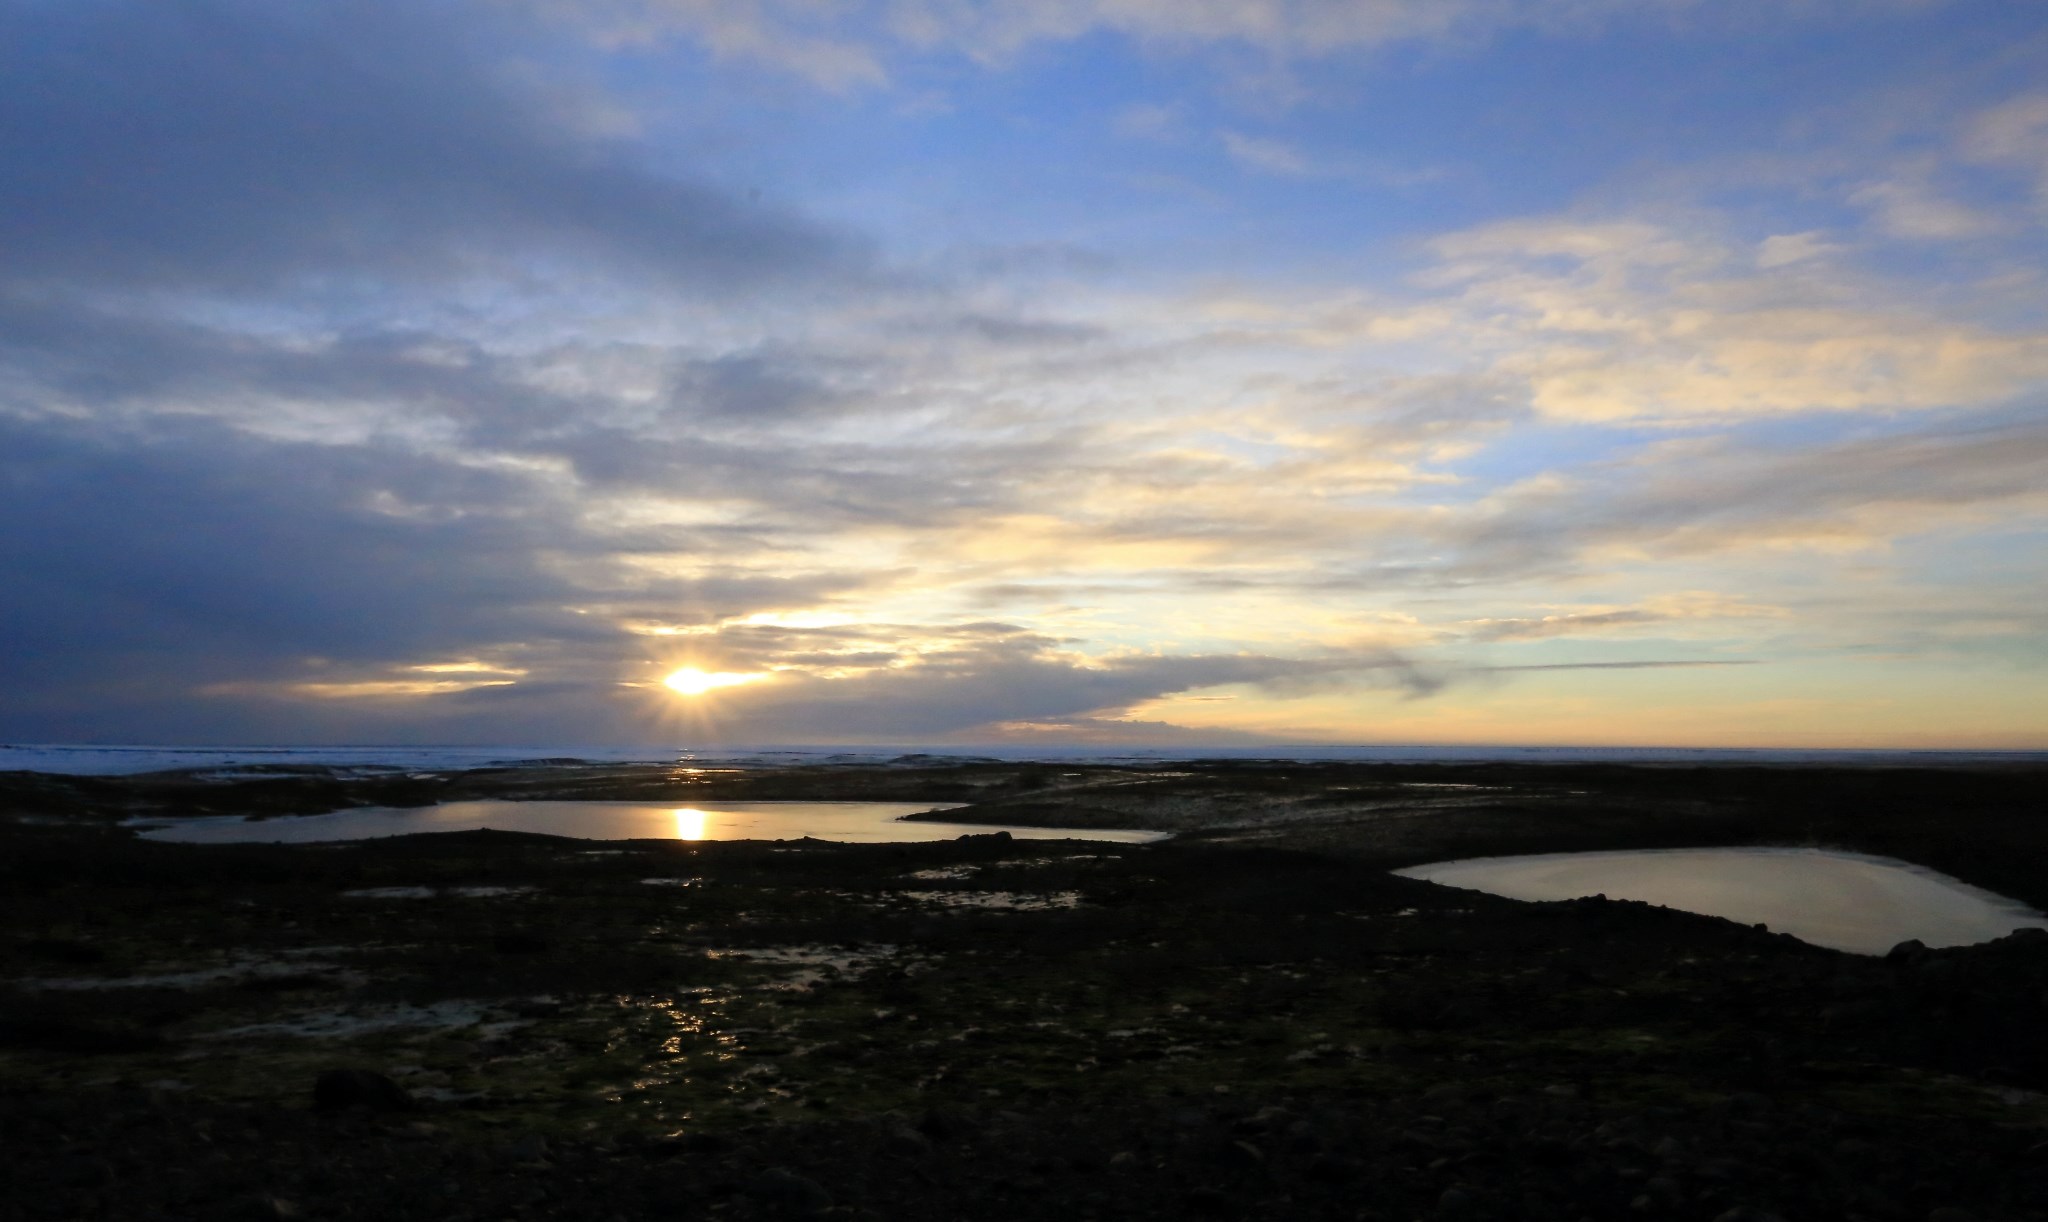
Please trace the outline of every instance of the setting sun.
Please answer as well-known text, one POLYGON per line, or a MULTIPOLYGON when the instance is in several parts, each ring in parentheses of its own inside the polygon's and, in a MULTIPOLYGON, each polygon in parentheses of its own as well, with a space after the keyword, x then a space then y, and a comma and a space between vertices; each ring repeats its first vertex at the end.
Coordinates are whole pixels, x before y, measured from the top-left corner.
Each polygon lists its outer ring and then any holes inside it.
POLYGON ((683 695, 698 696, 714 689, 742 685, 766 679, 766 674, 724 672, 708 673, 693 667, 686 667, 670 673, 663 681, 666 686, 683 695))

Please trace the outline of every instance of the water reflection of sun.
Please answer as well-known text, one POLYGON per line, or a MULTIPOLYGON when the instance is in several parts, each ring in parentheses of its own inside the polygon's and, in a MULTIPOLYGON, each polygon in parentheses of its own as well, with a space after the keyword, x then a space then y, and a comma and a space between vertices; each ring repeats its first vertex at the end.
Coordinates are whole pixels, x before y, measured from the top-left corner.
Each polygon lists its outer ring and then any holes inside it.
POLYGON ((707 835, 708 813, 702 810, 693 808, 682 808, 674 811, 677 829, 676 834, 678 839, 690 841, 703 840, 707 835))

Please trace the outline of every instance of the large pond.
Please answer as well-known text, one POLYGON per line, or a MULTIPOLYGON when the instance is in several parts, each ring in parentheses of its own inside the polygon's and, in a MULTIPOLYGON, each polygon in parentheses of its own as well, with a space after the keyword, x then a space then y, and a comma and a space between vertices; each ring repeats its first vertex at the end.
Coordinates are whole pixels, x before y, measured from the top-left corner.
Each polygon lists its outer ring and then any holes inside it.
POLYGON ((1555 901, 1601 894, 1757 924, 1811 943, 1857 953, 1880 954, 1902 941, 1917 939, 1930 947, 1966 945, 2001 937, 2020 927, 2048 927, 2048 918, 2024 905, 1935 872, 1893 859, 1814 849, 1730 848, 1580 853, 1470 859, 1429 864, 1395 871, 1402 875, 1521 900, 1555 901))
POLYGON ((192 843, 278 842, 293 843, 356 840, 419 833, 487 829, 535 833, 590 839, 769 840, 812 838, 845 842, 933 841, 1003 830, 1018 838, 1086 840, 1141 843, 1164 838, 1165 833, 1130 830, 1043 828, 902 820, 905 815, 957 809, 957 804, 866 802, 725 802, 687 806, 625 802, 477 800, 419 808, 359 808, 318 815, 252 820, 232 816, 149 822, 140 833, 145 838, 192 843))

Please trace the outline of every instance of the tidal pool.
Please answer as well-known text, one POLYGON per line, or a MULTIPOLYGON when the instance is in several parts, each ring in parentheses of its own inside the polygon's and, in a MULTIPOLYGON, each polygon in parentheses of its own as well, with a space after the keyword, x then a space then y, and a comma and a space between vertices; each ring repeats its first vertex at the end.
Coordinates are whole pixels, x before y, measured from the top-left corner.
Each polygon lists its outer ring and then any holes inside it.
POLYGON ((1896 859, 1814 849, 1728 848, 1577 853, 1470 859, 1420 865, 1395 871, 1401 875, 1520 900, 1556 901, 1600 894, 1766 926, 1813 944, 1857 953, 1880 954, 1899 943, 1914 938, 1931 947, 1959 946, 1995 939, 2022 927, 2048 927, 2048 918, 2018 902, 1896 859))
POLYGON ((806 838, 863 843, 949 840, 962 835, 1006 831, 1019 839, 1064 839, 1143 843, 1164 838, 1165 833, 1131 830, 1045 828, 902 820, 905 815, 957 809, 959 804, 884 802, 733 802, 686 805, 601 801, 533 801, 475 800, 418 808, 359 808, 317 815, 251 820, 238 817, 210 817, 170 821, 149 820, 139 834, 146 838, 189 843, 299 843, 366 839, 418 833, 485 829, 539 833, 588 839, 781 840, 806 838))

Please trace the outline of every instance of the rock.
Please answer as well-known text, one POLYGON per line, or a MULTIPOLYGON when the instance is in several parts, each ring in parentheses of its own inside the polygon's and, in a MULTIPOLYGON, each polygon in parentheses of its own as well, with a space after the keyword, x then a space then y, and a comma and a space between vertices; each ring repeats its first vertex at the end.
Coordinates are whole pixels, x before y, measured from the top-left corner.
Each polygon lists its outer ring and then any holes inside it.
POLYGON ((926 1111, 919 1119, 916 1126, 918 1132, 935 1143, 957 1140, 972 1133, 975 1127, 968 1117, 955 1110, 934 1108, 926 1111))
POLYGON ((321 1073, 315 1081, 313 1102, 316 1109, 329 1112, 359 1107, 378 1112, 408 1111, 415 1105, 412 1097, 392 1079, 383 1074, 363 1069, 333 1069, 321 1073))
POLYGON ((1238 1129, 1245 1131, 1269 1131, 1288 1128, 1298 1120, 1287 1108, 1276 1106, 1267 1106, 1261 1108, 1251 1116, 1240 1122, 1238 1129))
POLYGON ((1917 939, 1910 939, 1894 945, 1885 956, 1886 962, 1899 963, 1909 963, 1917 960, 1927 954, 1929 949, 1923 942, 1917 939))
POLYGON ((1257 1146, 1247 1141, 1237 1140, 1224 1145, 1220 1151, 1220 1161, 1225 1165, 1242 1172, 1262 1171, 1266 1168, 1267 1160, 1265 1153, 1257 1146))
POLYGON ((11 1046, 77 1054, 116 1054, 155 1051, 168 1043, 160 1032, 138 1028, 120 1021, 98 1019, 63 1007, 32 1006, 0 1013, 0 1047, 11 1046))
POLYGON ((904 1158, 920 1158, 930 1155, 933 1149, 933 1141, 924 1134, 906 1124, 894 1124, 885 1127, 882 1134, 882 1148, 885 1153, 904 1158))
POLYGON ((653 1160, 672 1158, 687 1154, 721 1154, 730 1148, 732 1140, 720 1134, 695 1132, 647 1138, 636 1143, 630 1141, 622 1148, 637 1153, 644 1159, 653 1160))
POLYGON ((18 944, 17 949, 29 957, 66 966, 97 966, 108 962, 111 958, 104 949, 88 943, 59 938, 32 938, 18 944))
POLYGON ((757 1176, 749 1187, 749 1194, 766 1205, 796 1216, 815 1215, 833 1207, 835 1201, 829 1191, 815 1181, 782 1167, 774 1167, 757 1176))
POLYGON ((543 1161, 550 1151, 546 1139, 538 1134, 529 1134, 505 1143, 500 1149, 501 1156, 510 1162, 533 1163, 543 1161))
POLYGON ((306 1217, 305 1211, 293 1201, 268 1193, 239 1198, 231 1202, 223 1202, 214 1206, 211 1216, 223 1222, 295 1222, 306 1217))
POLYGON ((105 1158, 84 1156, 72 1156, 60 1159, 49 1168, 56 1182, 71 1187, 99 1187, 113 1183, 119 1176, 113 1164, 105 1158))
POLYGON ((1470 1190, 1460 1185, 1454 1185, 1445 1189, 1439 1197, 1436 1208, 1438 1213, 1447 1217, 1462 1217, 1471 1213, 1478 1203, 1476 1195, 1470 1190))

